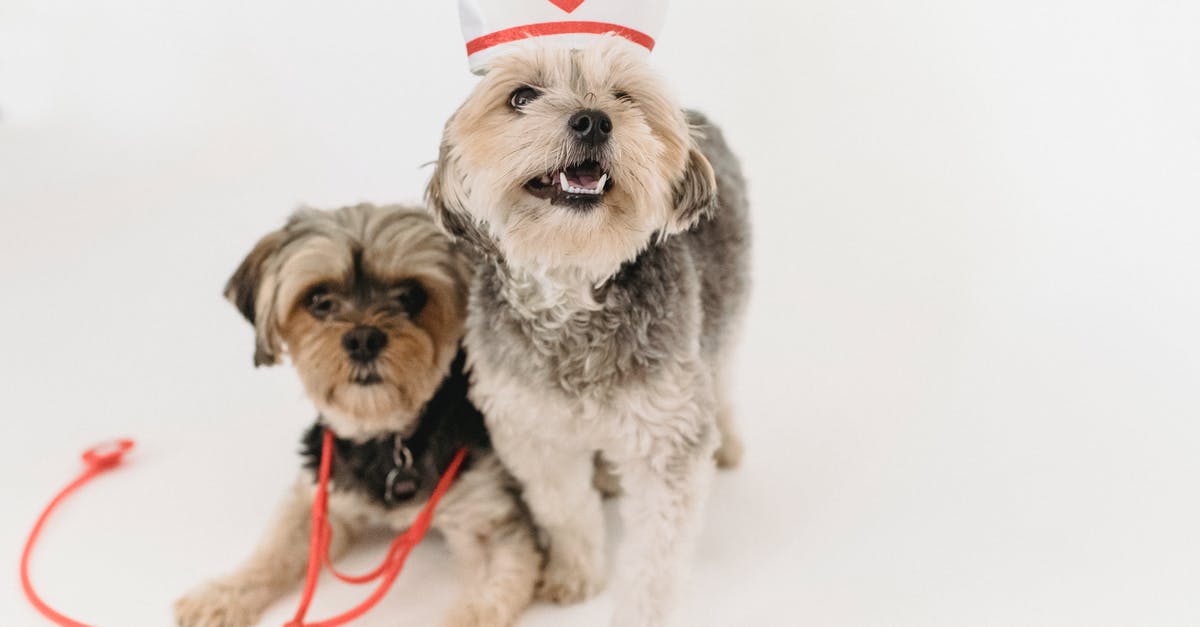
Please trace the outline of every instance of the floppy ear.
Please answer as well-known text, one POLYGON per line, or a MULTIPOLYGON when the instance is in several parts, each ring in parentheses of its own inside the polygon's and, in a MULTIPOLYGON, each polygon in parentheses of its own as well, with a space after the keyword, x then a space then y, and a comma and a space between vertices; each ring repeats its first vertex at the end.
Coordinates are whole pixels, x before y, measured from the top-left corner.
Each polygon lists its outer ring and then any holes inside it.
POLYGON ((463 205, 463 180, 449 146, 444 140, 439 152, 439 157, 426 191, 427 203, 439 228, 453 239, 466 242, 477 251, 487 255, 498 255, 498 250, 476 221, 467 211, 463 205))
POLYGON ((670 217, 667 232, 674 233, 685 231, 691 228, 700 221, 709 217, 717 210, 718 204, 717 185, 713 168, 707 158, 694 146, 689 149, 688 158, 682 178, 675 183, 673 190, 674 212, 670 217))
POLYGON ((277 364, 279 360, 278 355, 281 350, 281 343, 274 311, 274 293, 275 281, 269 278, 270 268, 285 239, 285 233, 282 229, 264 236, 255 246, 225 285, 224 295, 256 329, 256 346, 254 356, 254 366, 277 364))

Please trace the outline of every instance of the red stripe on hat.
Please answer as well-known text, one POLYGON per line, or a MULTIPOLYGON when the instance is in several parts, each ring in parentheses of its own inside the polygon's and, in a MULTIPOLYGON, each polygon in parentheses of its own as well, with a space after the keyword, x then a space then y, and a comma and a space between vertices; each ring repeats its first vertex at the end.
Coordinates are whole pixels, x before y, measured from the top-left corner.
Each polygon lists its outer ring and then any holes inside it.
POLYGON ((466 43, 467 54, 471 55, 497 45, 523 39, 546 35, 573 34, 597 34, 614 33, 650 50, 654 48, 655 42, 653 38, 642 32, 623 26, 609 23, 588 21, 562 21, 524 25, 493 32, 474 39, 466 43))

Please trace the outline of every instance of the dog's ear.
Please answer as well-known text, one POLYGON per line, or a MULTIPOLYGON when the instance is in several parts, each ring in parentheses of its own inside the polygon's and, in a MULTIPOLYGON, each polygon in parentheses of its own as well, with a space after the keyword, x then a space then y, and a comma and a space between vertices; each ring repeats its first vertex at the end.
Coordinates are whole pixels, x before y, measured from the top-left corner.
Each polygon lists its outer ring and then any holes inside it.
POLYGON ((224 295, 256 329, 256 342, 254 361, 255 366, 276 364, 279 360, 281 341, 274 312, 274 289, 276 282, 270 277, 272 265, 286 238, 285 230, 281 229, 264 236, 255 246, 243 261, 225 285, 224 295))
POLYGON ((476 221, 463 206, 463 178, 451 153, 449 145, 443 141, 434 171, 426 190, 426 201, 439 228, 453 239, 465 242, 478 252, 488 255, 498 254, 498 250, 476 221))
POLYGON ((682 177, 676 182, 673 188, 674 211, 671 216, 667 228, 667 233, 675 233, 688 230, 700 221, 709 217, 717 210, 718 204, 717 185, 713 168, 706 157, 693 145, 689 150, 687 161, 682 177))

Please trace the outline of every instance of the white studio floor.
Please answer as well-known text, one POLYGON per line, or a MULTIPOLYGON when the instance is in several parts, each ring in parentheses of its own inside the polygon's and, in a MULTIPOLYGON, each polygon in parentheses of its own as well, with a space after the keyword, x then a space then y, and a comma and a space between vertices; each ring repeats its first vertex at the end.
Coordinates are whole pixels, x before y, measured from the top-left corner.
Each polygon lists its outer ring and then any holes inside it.
MULTIPOLYGON (((723 124, 751 179, 756 227, 756 288, 737 375, 737 400, 749 448, 745 466, 716 480, 679 624, 689 627, 748 625, 867 627, 1200 625, 1200 500, 1200 217, 1200 9, 1190 3, 813 0, 797 3, 675 1, 655 59, 682 98, 723 124)), ((41 626, 15 584, 20 544, 41 505, 77 471, 76 453, 93 441, 127 433, 141 442, 129 466, 98 481, 67 503, 46 531, 33 570, 42 593, 67 613, 106 627, 169 625, 171 600, 200 580, 230 568, 252 548, 296 466, 297 436, 314 415, 290 369, 254 370, 250 328, 220 296, 222 284, 251 244, 300 203, 324 206, 419 199, 444 120, 471 87, 452 3, 355 2, 172 3, 5 0, 0 6, 0 384, 4 400, 0 563, 10 578, 0 589, 0 625, 41 626)), ((394 590, 360 625, 431 625, 452 600, 457 586, 444 545, 434 539, 418 549, 394 590)), ((607 625, 608 594, 572 609, 536 606, 524 627, 607 625)), ((324 581, 312 616, 347 608, 362 592, 324 581)), ((296 594, 272 608, 262 625, 280 625, 295 607, 296 594)), ((383 543, 351 555, 351 571, 375 563, 383 543)))

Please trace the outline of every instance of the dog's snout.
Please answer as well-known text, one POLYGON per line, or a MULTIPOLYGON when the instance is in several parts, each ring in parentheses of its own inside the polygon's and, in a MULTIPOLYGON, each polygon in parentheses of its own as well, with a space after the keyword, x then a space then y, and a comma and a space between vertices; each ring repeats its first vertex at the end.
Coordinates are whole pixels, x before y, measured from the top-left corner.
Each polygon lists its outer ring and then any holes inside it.
POLYGON ((359 326, 348 332, 343 337, 343 346, 352 360, 362 363, 370 362, 378 356, 387 343, 387 337, 379 328, 368 326, 359 326))
POLYGON ((601 110, 590 109, 578 111, 570 118, 568 124, 577 137, 584 142, 593 146, 602 144, 607 141, 613 129, 612 119, 601 110))

